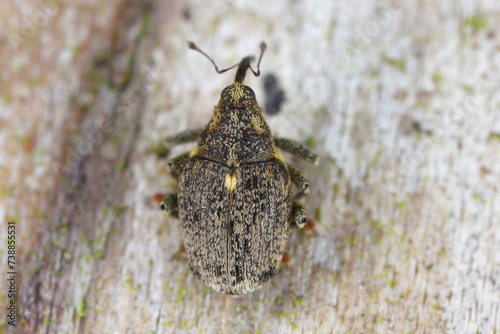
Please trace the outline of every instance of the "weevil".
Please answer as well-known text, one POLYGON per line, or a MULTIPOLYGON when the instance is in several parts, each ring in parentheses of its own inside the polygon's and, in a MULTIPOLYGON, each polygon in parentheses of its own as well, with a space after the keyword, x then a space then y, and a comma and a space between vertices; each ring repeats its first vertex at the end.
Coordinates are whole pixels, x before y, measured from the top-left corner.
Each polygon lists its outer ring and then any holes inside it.
POLYGON ((203 129, 187 130, 164 140, 163 146, 168 149, 177 144, 198 141, 195 148, 176 157, 169 161, 170 172, 178 180, 178 192, 167 195, 161 204, 161 209, 170 215, 180 219, 183 240, 192 273, 206 285, 220 292, 237 295, 249 293, 260 287, 276 275, 284 253, 289 229, 302 228, 307 222, 307 214, 302 204, 303 199, 309 194, 309 183, 297 168, 285 162, 280 149, 311 163, 316 163, 318 155, 304 145, 288 139, 273 137, 252 89, 244 84, 248 68, 256 77, 260 75, 260 63, 267 44, 261 43, 261 51, 256 71, 249 65, 255 58, 249 55, 232 67, 220 70, 212 59, 193 43, 188 41, 189 47, 201 53, 210 60, 219 74, 237 66, 234 83, 222 90, 220 99, 207 126, 203 129), (297 189, 296 195, 292 195, 292 183, 297 189))

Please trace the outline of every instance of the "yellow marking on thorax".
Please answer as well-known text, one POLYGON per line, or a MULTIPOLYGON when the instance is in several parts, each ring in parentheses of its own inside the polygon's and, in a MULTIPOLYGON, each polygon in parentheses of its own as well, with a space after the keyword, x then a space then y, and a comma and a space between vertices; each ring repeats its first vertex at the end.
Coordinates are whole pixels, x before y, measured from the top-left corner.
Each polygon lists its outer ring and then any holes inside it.
POLYGON ((232 175, 229 171, 226 175, 226 178, 225 183, 226 187, 229 191, 233 191, 236 187, 237 179, 236 180, 236 175, 232 175))
POLYGON ((265 130, 263 126, 263 123, 261 118, 256 116, 254 116, 251 118, 251 122, 254 130, 259 134, 264 132, 265 130))
POLYGON ((228 166, 235 167, 239 167, 239 162, 238 164, 236 153, 237 149, 237 145, 232 145, 234 146, 230 148, 228 152, 226 163, 228 166))
POLYGON ((212 131, 217 130, 220 126, 219 122, 220 122, 221 115, 219 114, 221 113, 219 108, 216 108, 214 112, 214 114, 211 121, 209 125, 209 130, 212 131))
POLYGON ((190 159, 191 158, 197 155, 198 146, 197 148, 197 146, 192 150, 191 151, 189 155, 190 159))

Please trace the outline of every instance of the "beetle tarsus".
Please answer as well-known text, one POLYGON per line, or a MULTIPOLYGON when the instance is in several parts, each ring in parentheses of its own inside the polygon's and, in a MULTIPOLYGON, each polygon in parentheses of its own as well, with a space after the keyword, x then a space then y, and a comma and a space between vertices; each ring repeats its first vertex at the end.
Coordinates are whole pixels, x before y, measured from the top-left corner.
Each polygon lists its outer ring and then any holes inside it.
POLYGON ((177 193, 174 193, 167 195, 160 205, 161 209, 167 213, 169 215, 173 217, 178 218, 179 214, 178 207, 178 197, 177 193))
POLYGON ((303 205, 296 201, 294 201, 292 205, 291 224, 291 228, 294 229, 299 229, 303 228, 306 224, 308 220, 307 213, 303 205))
POLYGON ((290 178, 292 182, 297 188, 300 191, 293 197, 297 201, 301 201, 306 198, 309 194, 310 189, 309 188, 309 183, 306 178, 302 175, 301 171, 299 170, 294 166, 290 164, 287 164, 288 171, 290 175, 290 178))

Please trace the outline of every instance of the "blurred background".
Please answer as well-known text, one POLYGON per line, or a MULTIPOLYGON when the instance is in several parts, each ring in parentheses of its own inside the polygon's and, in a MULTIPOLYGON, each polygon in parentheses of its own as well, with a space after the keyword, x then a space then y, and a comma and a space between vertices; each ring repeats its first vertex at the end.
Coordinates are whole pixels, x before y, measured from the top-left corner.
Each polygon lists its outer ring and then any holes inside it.
MULTIPOLYGON (((256 1, 222 0, 213 2, 136 0, 88 1, 42 0, 0 2, 0 166, 0 215, 4 224, 0 234, 0 245, 6 245, 7 221, 16 221, 17 330, 24 333, 182 333, 350 333, 363 332, 426 333, 430 332, 495 333, 500 325, 500 210, 498 188, 500 173, 500 85, 500 3, 496 1, 310 1, 300 0, 256 1), (261 62, 261 77, 248 74, 245 83, 253 88, 275 136, 288 137, 312 146, 320 155, 320 162, 312 167, 285 154, 285 159, 296 163, 310 180, 311 193, 305 204, 311 220, 305 229, 291 234, 287 249, 288 259, 272 282, 250 295, 236 298, 212 292, 192 276, 183 253, 179 222, 162 214, 157 199, 176 188, 167 171, 167 160, 156 158, 155 147, 163 137, 207 124, 223 88, 233 82, 235 70, 218 75, 209 61, 186 46, 191 40, 212 57, 220 68, 228 67, 248 55, 258 55, 261 40, 269 46, 261 62)), ((2 306, 8 304, 6 280, 0 282, 2 306)), ((169 152, 169 158, 194 146, 186 143, 169 152)), ((2 316, 0 330, 15 332, 2 316)), ((0 257, 6 263, 7 247, 1 246, 0 257)))

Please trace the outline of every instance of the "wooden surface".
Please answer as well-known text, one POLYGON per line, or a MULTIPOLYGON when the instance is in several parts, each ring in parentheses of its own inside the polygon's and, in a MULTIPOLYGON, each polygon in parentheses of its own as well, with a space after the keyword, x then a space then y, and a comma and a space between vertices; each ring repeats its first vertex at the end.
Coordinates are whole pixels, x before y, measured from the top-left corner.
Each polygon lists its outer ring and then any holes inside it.
MULTIPOLYGON (((500 329, 500 120, 499 112, 500 3, 494 0, 472 1, 288 1, 258 2, 219 0, 208 6, 203 1, 1 1, 0 54, 1 194, 0 217, 17 221, 18 307, 18 333, 412 333, 498 333, 500 329), (179 223, 163 215, 152 195, 171 190, 174 183, 166 172, 166 161, 156 159, 151 149, 162 137, 207 124, 222 89, 233 81, 234 72, 217 76, 208 60, 187 48, 186 40, 196 41, 223 68, 250 54, 257 54, 261 39, 269 45, 261 65, 262 74, 275 73, 288 97, 279 116, 267 117, 274 134, 313 144, 322 157, 318 166, 301 165, 313 189, 305 205, 316 224, 314 230, 293 233, 287 247, 291 260, 271 283, 251 295, 235 298, 209 291, 193 277, 182 254, 179 223)), ((262 78, 249 77, 246 81, 263 104, 262 78)), ((5 280, 1 278, 2 306, 7 304, 5 280)), ((16 332, 2 318, 0 329, 16 332)), ((0 248, 3 273, 7 247, 0 248)), ((6 246, 6 228, 2 228, 0 244, 6 246)), ((193 146, 187 145, 173 150, 173 155, 193 146)))

